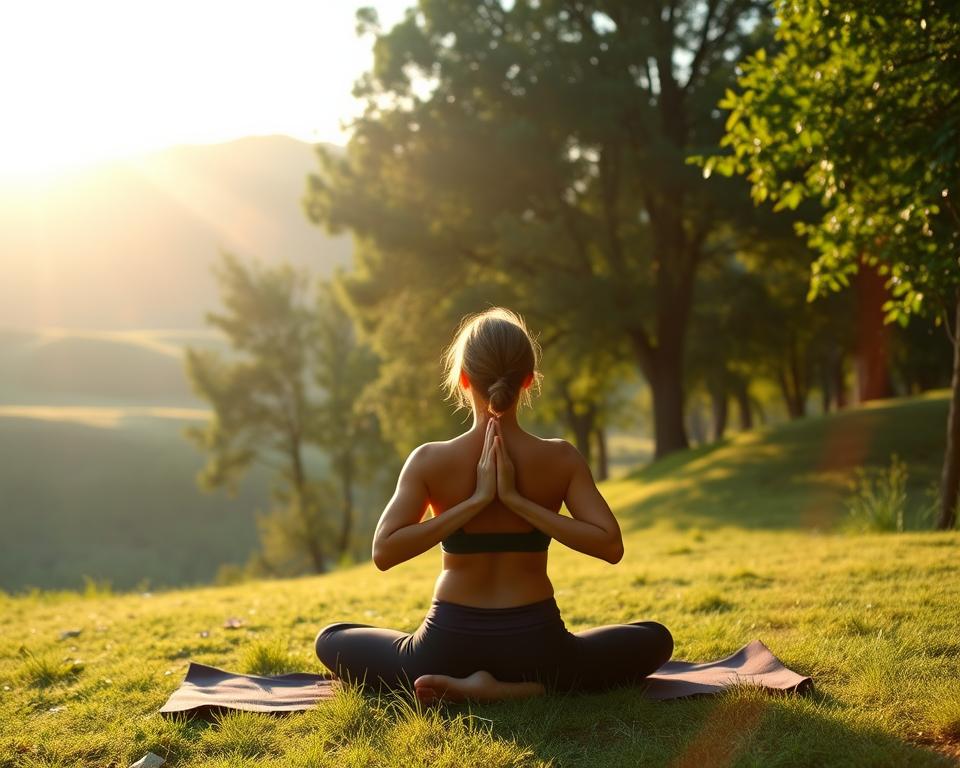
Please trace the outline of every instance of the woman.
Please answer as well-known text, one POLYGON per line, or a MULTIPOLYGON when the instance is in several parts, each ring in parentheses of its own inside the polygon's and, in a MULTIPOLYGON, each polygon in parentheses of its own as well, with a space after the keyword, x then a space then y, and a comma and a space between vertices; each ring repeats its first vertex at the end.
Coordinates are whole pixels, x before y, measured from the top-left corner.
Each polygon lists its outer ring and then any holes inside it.
POLYGON ((383 571, 441 544, 442 564, 431 609, 413 634, 344 621, 324 627, 316 639, 317 656, 341 678, 390 687, 413 687, 420 701, 476 699, 484 701, 531 696, 550 690, 596 690, 639 681, 669 660, 674 646, 671 634, 662 624, 647 621, 601 627, 571 634, 563 623, 546 570, 550 539, 615 565, 624 554, 620 529, 580 453, 565 440, 537 438, 522 429, 517 420, 517 405, 529 402, 531 389, 538 380, 538 349, 519 317, 505 309, 495 308, 465 319, 445 356, 447 390, 460 406, 473 407, 473 427, 450 441, 423 444, 409 456, 400 474, 396 491, 383 512, 373 539, 373 561, 383 571), (572 517, 558 515, 564 502, 572 517), (422 520, 429 505, 434 515, 422 520))

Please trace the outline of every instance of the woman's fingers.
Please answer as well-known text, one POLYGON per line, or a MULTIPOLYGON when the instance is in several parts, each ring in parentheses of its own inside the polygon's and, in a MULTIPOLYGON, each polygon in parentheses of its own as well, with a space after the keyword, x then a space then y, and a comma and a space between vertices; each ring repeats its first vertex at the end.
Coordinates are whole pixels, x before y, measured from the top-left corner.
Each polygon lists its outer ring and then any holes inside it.
POLYGON ((485 436, 484 443, 480 459, 481 462, 486 461, 489 459, 493 441, 494 431, 492 425, 492 419, 488 421, 485 436))

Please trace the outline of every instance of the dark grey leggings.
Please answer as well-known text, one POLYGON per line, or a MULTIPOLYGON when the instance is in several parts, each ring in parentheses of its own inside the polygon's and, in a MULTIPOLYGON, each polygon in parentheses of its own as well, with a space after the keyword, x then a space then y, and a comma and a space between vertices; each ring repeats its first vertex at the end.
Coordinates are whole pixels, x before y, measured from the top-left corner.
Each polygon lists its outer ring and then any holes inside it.
POLYGON ((355 623, 340 622, 326 626, 316 637, 316 652, 321 661, 340 678, 363 683, 369 688, 411 688, 414 680, 422 674, 441 674, 462 677, 483 669, 502 681, 540 681, 550 690, 574 690, 595 691, 638 682, 667 662, 673 652, 673 639, 667 628, 657 622, 645 621, 597 627, 574 633, 567 631, 554 598, 513 608, 486 609, 435 600, 419 628, 412 633, 355 623))

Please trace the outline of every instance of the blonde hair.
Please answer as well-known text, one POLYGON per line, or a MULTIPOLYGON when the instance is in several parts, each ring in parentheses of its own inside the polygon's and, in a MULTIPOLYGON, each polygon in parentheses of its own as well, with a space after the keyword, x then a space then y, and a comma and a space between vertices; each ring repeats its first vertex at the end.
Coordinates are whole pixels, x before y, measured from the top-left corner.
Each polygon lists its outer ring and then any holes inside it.
POLYGON ((447 392, 447 399, 453 400, 458 408, 471 406, 471 400, 460 385, 461 371, 467 374, 471 385, 488 403, 488 410, 497 416, 505 412, 519 399, 522 405, 530 405, 532 401, 530 390, 538 386, 541 375, 538 371, 540 348, 527 329, 522 318, 510 310, 500 307, 492 307, 486 311, 466 316, 461 321, 453 341, 444 352, 444 388, 447 392), (523 384, 532 375, 532 386, 524 389, 523 384))

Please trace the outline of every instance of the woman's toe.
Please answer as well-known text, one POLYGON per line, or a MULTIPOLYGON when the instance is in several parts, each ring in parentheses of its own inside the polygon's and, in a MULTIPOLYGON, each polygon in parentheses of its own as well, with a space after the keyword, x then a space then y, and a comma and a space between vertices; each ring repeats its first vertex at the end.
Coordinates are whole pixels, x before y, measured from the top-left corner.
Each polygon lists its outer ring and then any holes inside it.
POLYGON ((436 675, 428 674, 420 676, 415 679, 414 684, 415 688, 424 687, 436 687, 438 680, 436 675))

